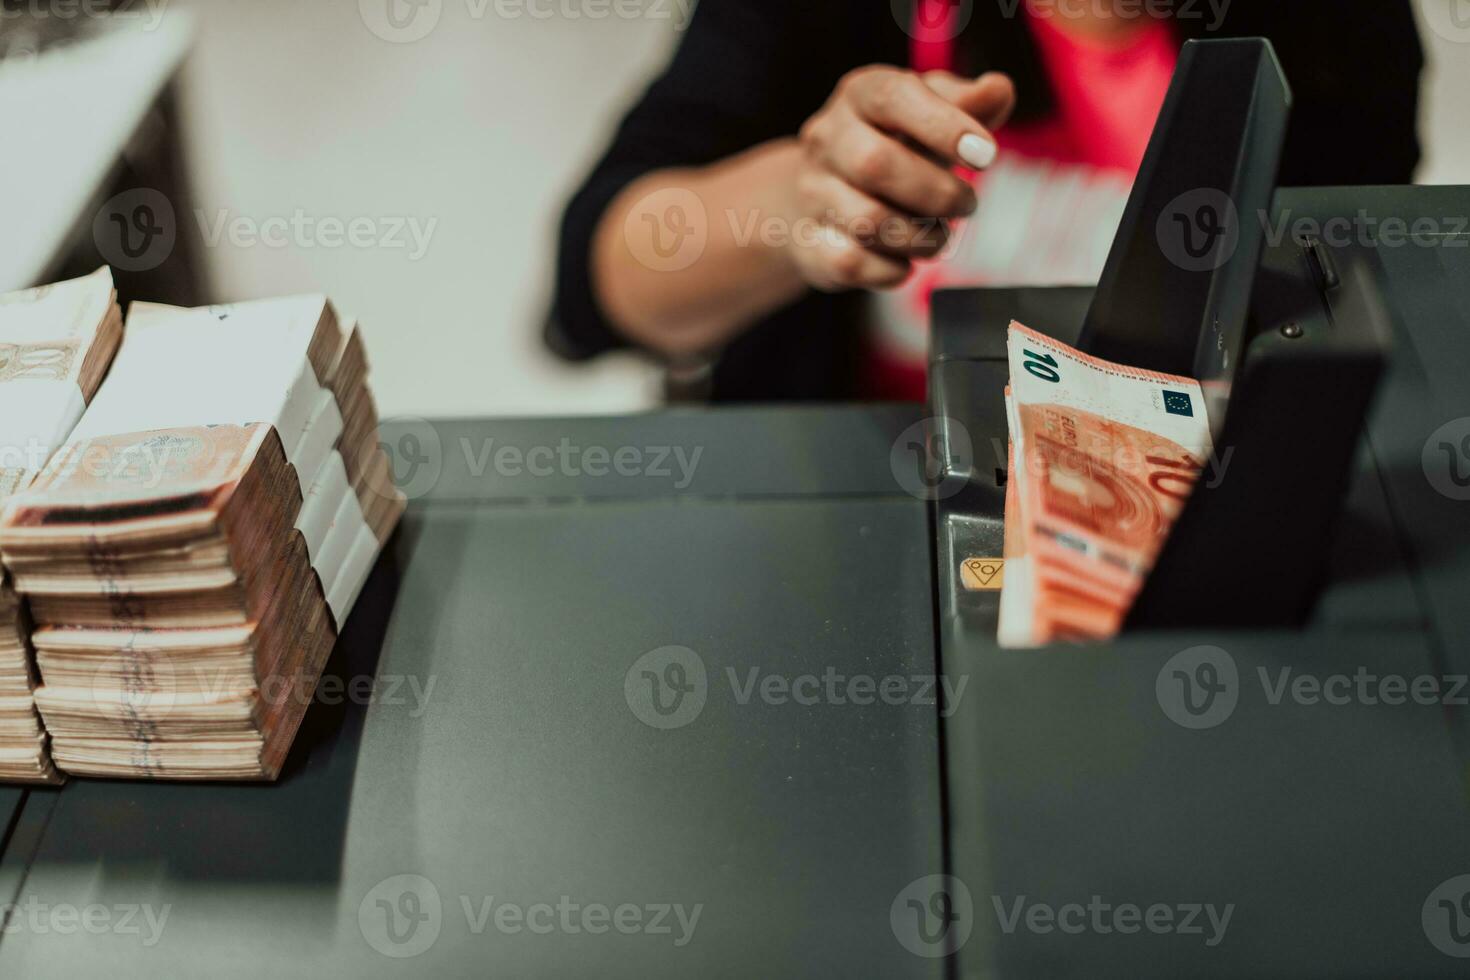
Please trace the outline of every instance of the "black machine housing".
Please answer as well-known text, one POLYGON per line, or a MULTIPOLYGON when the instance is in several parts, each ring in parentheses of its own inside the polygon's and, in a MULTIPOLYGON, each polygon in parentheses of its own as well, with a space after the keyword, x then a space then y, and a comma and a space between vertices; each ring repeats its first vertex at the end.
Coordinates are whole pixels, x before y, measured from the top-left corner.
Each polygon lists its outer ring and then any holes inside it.
POLYGON ((1342 677, 1435 677, 1448 689, 1470 658, 1421 593, 1442 588, 1419 568, 1400 509, 1406 496, 1445 514, 1397 464, 1442 417, 1375 414, 1375 393, 1413 337, 1417 299, 1389 293, 1429 264, 1440 288, 1470 279, 1470 263, 1424 252, 1388 254, 1375 239, 1336 245, 1294 230, 1293 215, 1342 212, 1363 201, 1408 201, 1400 194, 1276 190, 1275 174, 1290 110, 1290 89, 1266 40, 1187 43, 1099 287, 950 290, 935 298, 929 406, 943 476, 934 506, 940 666, 952 689, 963 681, 971 693, 944 717, 947 868, 973 915, 974 931, 952 950, 956 977, 1069 976, 1450 976, 1465 965, 1431 942, 1431 892, 1445 880, 1470 871, 1464 709, 1449 701, 1390 705, 1359 694, 1334 704, 1289 687, 1305 675, 1307 692, 1342 677), (1006 326, 1013 319, 1104 358, 1201 379, 1224 478, 1197 486, 1118 638, 1095 646, 1003 651, 995 642, 999 593, 966 589, 963 563, 1002 556, 1006 447, 1006 326), (1041 902, 1052 908, 1091 903, 1234 908, 1232 923, 1219 942, 1178 930, 1162 934, 1028 928, 1010 913, 1041 902), (1193 728, 1174 719, 1165 705, 1171 684, 1211 680, 1230 707, 1193 728))

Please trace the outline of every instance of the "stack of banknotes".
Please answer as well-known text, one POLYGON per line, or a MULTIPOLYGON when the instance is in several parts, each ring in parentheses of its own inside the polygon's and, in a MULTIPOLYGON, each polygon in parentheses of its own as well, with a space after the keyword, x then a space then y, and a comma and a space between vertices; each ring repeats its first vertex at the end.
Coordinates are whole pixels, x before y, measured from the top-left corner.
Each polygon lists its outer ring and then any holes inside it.
POLYGON ((1194 380, 1101 361, 1015 322, 1008 334, 1010 381, 1006 394, 1010 441, 1005 506, 1005 572, 1000 601, 999 642, 1005 647, 1032 647, 1057 642, 1107 639, 1118 632, 1213 447, 1200 384, 1194 380))
MULTIPOLYGON (((122 320, 110 271, 105 268, 80 279, 0 295, 0 503, 30 484, 54 450, 68 437, 108 371, 122 335, 122 320)), ((51 761, 45 733, 33 705, 35 678, 28 646, 29 626, 24 609, 7 576, 0 584, 0 781, 57 782, 61 779, 51 761)))
POLYGON ((275 779, 338 634, 404 505, 376 436, 377 420, 360 333, 320 295, 197 309, 132 303, 112 371, 70 435, 26 490, 11 498, 0 517, 0 554, 33 619, 32 642, 41 681, 34 694, 57 767, 74 774, 177 779, 275 779))

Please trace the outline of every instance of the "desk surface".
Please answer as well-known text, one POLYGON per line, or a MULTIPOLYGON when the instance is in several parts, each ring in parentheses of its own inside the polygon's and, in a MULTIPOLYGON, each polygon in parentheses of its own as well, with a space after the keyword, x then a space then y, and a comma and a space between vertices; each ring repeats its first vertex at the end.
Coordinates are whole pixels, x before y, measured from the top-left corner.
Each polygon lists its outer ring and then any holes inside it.
POLYGON ((912 880, 942 871, 937 725, 933 703, 799 704, 760 693, 766 677, 931 677, 935 673, 927 508, 897 488, 886 451, 917 409, 722 412, 718 426, 681 414, 607 421, 440 424, 442 469, 425 496, 416 500, 351 618, 331 670, 337 676, 379 678, 373 704, 315 704, 287 771, 275 787, 83 781, 29 795, 0 866, 17 907, 0 945, 0 975, 31 976, 180 976, 208 961, 211 976, 568 975, 939 975, 940 962, 907 953, 888 925, 892 902, 912 880), (564 436, 579 446, 703 448, 686 491, 584 475, 538 478, 473 468, 480 445, 555 446, 564 436), (636 660, 670 644, 686 647, 707 680, 703 708, 684 726, 662 730, 642 721, 632 706, 659 721, 625 686, 636 660), (137 933, 106 929, 82 938, 51 927, 51 910, 95 906, 119 923, 123 907, 142 906, 137 933), (634 905, 647 932, 587 934, 580 910, 634 905), (570 904, 543 935, 497 909, 570 904), (706 481, 727 482, 733 468, 743 474, 744 492, 711 497, 706 481), (412 933, 407 914, 438 908, 412 933))
MULTIPOLYGON (((939 727, 933 704, 792 703, 783 686, 826 676, 923 679, 935 672, 935 618, 930 516, 895 475, 919 408, 793 408, 770 411, 671 412, 629 419, 413 424, 388 433, 414 504, 338 645, 331 676, 379 679, 376 698, 314 705, 283 780, 273 787, 78 782, 23 798, 0 860, 0 900, 16 903, 0 943, 0 975, 154 977, 208 966, 215 976, 706 974, 940 976, 939 962, 907 953, 889 919, 909 883, 942 870, 939 727), (704 671, 704 707, 683 727, 661 728, 645 675, 684 683, 704 671), (592 934, 622 905, 625 929, 592 934)), ((1463 785, 1464 709, 1286 704, 1243 699, 1230 724, 1204 733, 1176 727, 1157 710, 1155 678, 1175 651, 1217 638, 1158 635, 1104 651, 1051 650, 972 664, 970 757, 944 753, 982 776, 983 823, 960 826, 950 781, 950 832, 984 852, 972 949, 993 952, 997 975, 1240 975, 1449 974, 1457 963, 1429 946, 1420 908, 1439 882, 1470 871, 1463 785), (1192 935, 1129 946, 1113 935, 996 934, 987 899, 1021 894, 1084 901, 1099 889, 1111 900, 1231 903, 1233 943, 1203 958, 1192 935)), ((1295 636, 1230 637, 1242 677, 1289 666, 1322 676, 1465 674, 1470 510, 1434 487, 1426 454, 1439 427, 1468 419, 1464 293, 1470 250, 1384 249, 1398 355, 1370 424, 1347 513, 1352 522, 1309 645, 1295 636)), ((1315 214, 1466 214, 1464 189, 1320 192, 1296 199, 1315 214)))

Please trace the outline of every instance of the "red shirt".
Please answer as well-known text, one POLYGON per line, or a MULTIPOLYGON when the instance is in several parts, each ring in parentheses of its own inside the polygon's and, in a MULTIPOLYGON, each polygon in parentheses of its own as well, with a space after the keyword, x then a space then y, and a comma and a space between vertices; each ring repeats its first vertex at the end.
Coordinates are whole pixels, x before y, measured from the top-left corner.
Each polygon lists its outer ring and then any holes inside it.
MULTIPOLYGON (((1152 20, 1121 43, 1078 38, 1058 27, 1062 7, 1025 14, 1055 96, 1055 112, 1046 120, 1004 127, 996 134, 1000 150, 996 164, 980 175, 971 175, 981 204, 975 215, 953 227, 950 246, 939 260, 919 264, 907 283, 895 292, 875 294, 868 394, 881 399, 924 400, 930 294, 936 289, 954 286, 994 286, 1092 284, 1097 281, 1177 62, 1179 42, 1167 21, 1152 20)), ((919 0, 911 49, 911 65, 922 72, 953 65, 953 42, 945 38, 944 16, 955 16, 960 7, 949 0, 919 0)))

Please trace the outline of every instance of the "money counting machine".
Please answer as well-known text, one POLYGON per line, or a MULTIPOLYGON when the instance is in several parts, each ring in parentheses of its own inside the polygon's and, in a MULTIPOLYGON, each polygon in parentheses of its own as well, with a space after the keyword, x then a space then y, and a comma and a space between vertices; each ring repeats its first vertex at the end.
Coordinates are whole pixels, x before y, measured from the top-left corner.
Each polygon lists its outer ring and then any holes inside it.
POLYGON ((976 692, 944 721, 949 863, 975 903, 1026 903, 974 911, 977 932, 956 953, 959 976, 1452 976, 1470 955, 1470 877, 1440 894, 1440 884, 1470 870, 1470 811, 1466 795, 1467 556, 1470 387, 1459 372, 1470 354, 1470 241, 1463 233, 1470 194, 1449 190, 1275 191, 1274 174, 1289 112, 1289 88, 1267 43, 1237 41, 1188 44, 1098 289, 958 291, 938 298, 931 369, 934 450, 926 483, 935 493, 941 669, 976 692), (1201 380, 1217 448, 1116 641, 1091 647, 1004 651, 995 645, 1001 549, 1006 458, 1006 325, 1012 317, 1106 359, 1201 380), (1111 894, 1140 904, 1235 903, 1228 939, 1212 947, 1178 931, 1136 943, 1101 926, 1026 928, 1024 904, 1108 901, 1111 894), (1369 218, 1420 221, 1421 236, 1394 242, 1366 227, 1369 218))
POLYGON ((1021 977, 1462 976, 1470 959, 1470 839, 1463 680, 1470 664, 1470 235, 1470 190, 1449 188, 1273 189, 1289 94, 1264 44, 1208 42, 1189 47, 1099 289, 958 291, 936 301, 930 405, 683 409, 630 418, 396 421, 382 431, 411 508, 347 627, 280 782, 267 786, 72 781, 59 790, 2 791, 0 976, 686 976, 1021 977), (995 642, 1006 453, 1004 328, 1011 318, 1112 359, 1204 380, 1220 465, 1203 477, 1122 635, 1108 644, 1004 651, 995 642))

